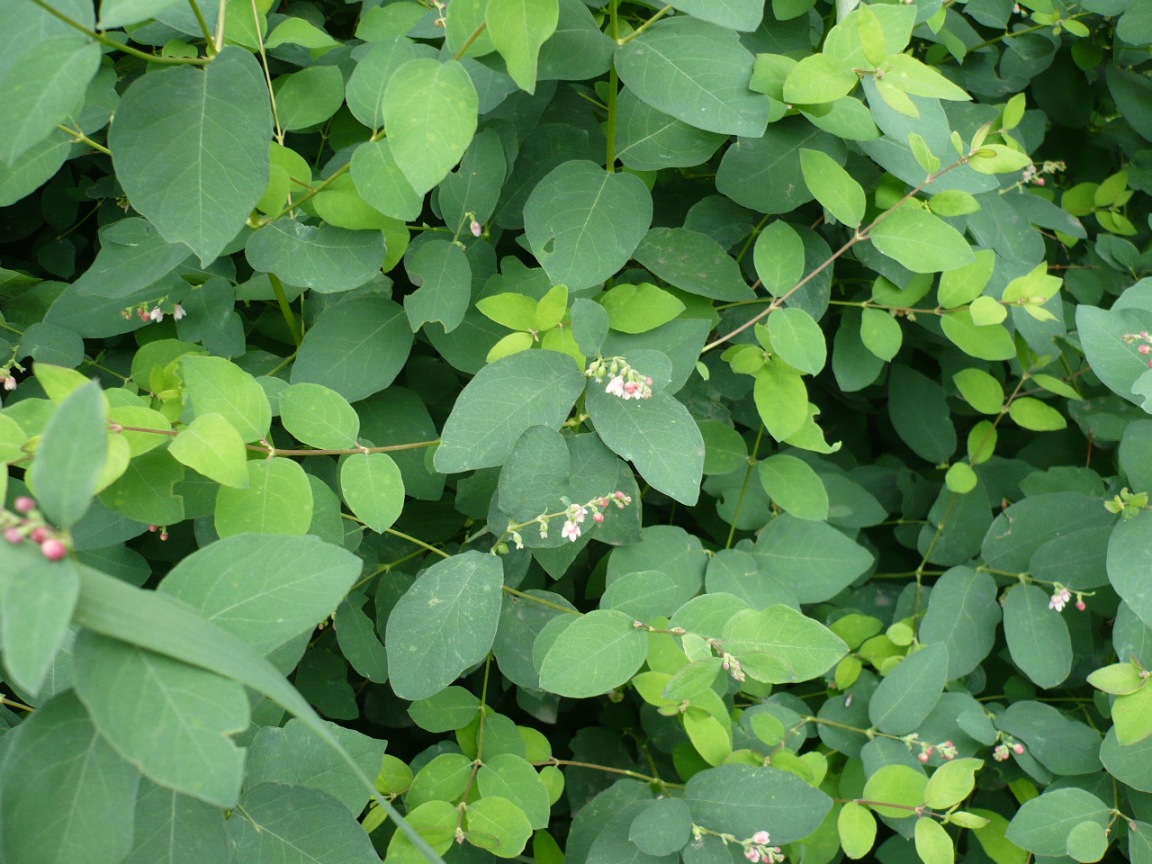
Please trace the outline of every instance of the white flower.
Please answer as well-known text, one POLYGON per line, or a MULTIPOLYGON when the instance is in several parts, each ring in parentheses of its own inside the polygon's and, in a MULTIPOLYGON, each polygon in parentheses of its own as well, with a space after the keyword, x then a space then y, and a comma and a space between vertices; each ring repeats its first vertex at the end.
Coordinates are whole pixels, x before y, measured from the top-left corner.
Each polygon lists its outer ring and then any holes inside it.
POLYGON ((606 393, 622 398, 628 398, 625 391, 624 380, 620 374, 611 379, 605 389, 606 393))
POLYGON ((1049 609, 1053 609, 1058 612, 1062 612, 1066 605, 1071 599, 1071 594, 1069 590, 1061 586, 1056 589, 1051 597, 1048 605, 1049 609))
POLYGON ((173 313, 172 314, 174 319, 178 321, 185 317, 186 312, 180 303, 174 305, 173 313))
POLYGON ((477 220, 473 219, 470 224, 470 230, 474 237, 480 237, 482 233, 482 226, 477 220))
POLYGON ((148 314, 149 319, 154 322, 159 322, 163 320, 164 314, 160 307, 154 307, 148 314))
POLYGON ((573 542, 581 535, 581 530, 577 522, 569 520, 564 523, 562 530, 562 536, 573 542))

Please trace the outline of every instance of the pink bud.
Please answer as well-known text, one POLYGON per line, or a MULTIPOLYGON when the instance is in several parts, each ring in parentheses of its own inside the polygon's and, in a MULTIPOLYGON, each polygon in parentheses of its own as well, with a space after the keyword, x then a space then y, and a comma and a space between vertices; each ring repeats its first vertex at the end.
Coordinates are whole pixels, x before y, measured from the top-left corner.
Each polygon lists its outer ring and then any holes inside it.
POLYGON ((159 536, 160 541, 166 541, 169 539, 169 535, 167 531, 162 531, 159 536))
POLYGON ((15 499, 14 506, 18 512, 26 514, 35 509, 36 503, 34 499, 28 496, 21 496, 15 499))
POLYGON ((48 539, 40 544, 41 552, 48 560, 57 561, 63 559, 67 554, 67 549, 61 541, 54 539, 48 539))
POLYGON ((920 762, 925 763, 930 759, 928 752, 921 752, 917 757, 920 762))
POLYGON ((593 518, 594 522, 598 523, 602 523, 604 520, 604 515, 601 513, 594 513, 593 518))
POLYGON ((1046 182, 1045 178, 1041 177, 1037 177, 1033 181, 1035 185, 1040 186, 1044 186, 1046 182))
POLYGON ((651 386, 652 386, 654 380, 650 377, 646 377, 645 380, 646 385, 651 386))
POLYGON ((1138 347, 1138 352, 1144 355, 1147 355, 1152 352, 1152 347, 1148 344, 1143 344, 1138 347))
POLYGON ((32 532, 30 536, 33 541, 39 544, 44 542, 50 538, 49 532, 44 527, 37 527, 32 532))
POLYGON ((760 852, 754 848, 747 848, 744 853, 744 855, 747 859, 755 864, 761 860, 760 852))
POLYGON ((482 225, 475 219, 470 222, 470 230, 474 237, 480 237, 482 233, 482 225))
POLYGON ((1075 605, 1076 605, 1077 610, 1082 612, 1086 610, 1086 602, 1082 599, 1078 599, 1075 605))
POLYGON ((1025 748, 1023 744, 1017 741, 1012 748, 1013 752, 1017 755, 1021 755, 1025 752, 1025 748))
POLYGON ((12 527, 8 529, 3 533, 6 541, 12 544, 19 544, 24 540, 24 536, 20 529, 12 527))
POLYGON ((155 532, 158 530, 158 526, 153 524, 151 524, 148 528, 149 532, 155 532))
POLYGON ((752 842, 758 845, 767 845, 770 841, 770 834, 766 831, 762 830, 755 833, 751 839, 752 842))

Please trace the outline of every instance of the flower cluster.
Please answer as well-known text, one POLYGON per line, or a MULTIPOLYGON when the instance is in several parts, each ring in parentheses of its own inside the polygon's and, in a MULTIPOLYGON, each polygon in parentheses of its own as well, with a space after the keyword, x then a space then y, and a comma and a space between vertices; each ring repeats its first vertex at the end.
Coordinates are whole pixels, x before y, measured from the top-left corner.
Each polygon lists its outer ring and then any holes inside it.
POLYGON ((1039 186, 1044 186, 1046 182, 1044 175, 1066 170, 1066 163, 1060 162, 1046 161, 1040 165, 1030 164, 1023 170, 1020 182, 1025 184, 1029 183, 1039 186))
MULTIPOLYGON (((618 490, 606 496, 598 496, 582 504, 570 503, 567 498, 562 499, 567 505, 566 509, 557 513, 545 513, 526 523, 516 526, 517 528, 536 523, 541 540, 549 537, 549 523, 551 519, 561 516, 565 519, 560 535, 574 543, 582 534, 581 526, 590 515, 593 522, 600 525, 605 519, 604 512, 612 506, 622 509, 632 503, 632 497, 618 490)), ((511 530, 509 534, 517 549, 524 549, 523 538, 518 530, 511 530)))
POLYGON ((1010 745, 1007 743, 1001 743, 996 745, 993 750, 993 759, 1000 762, 1005 761, 1009 758, 1011 752, 1021 756, 1025 751, 1025 746, 1019 742, 1015 742, 1010 745))
POLYGON ((958 754, 958 750, 951 740, 947 740, 939 744, 930 744, 920 743, 921 751, 917 757, 920 762, 926 763, 935 752, 938 755, 945 761, 949 761, 955 758, 958 754))
MULTIPOLYGON (((1072 597, 1074 593, 1060 583, 1054 583, 1053 588, 1053 593, 1049 601, 1048 608, 1061 613, 1072 597)), ((1083 592, 1075 592, 1076 598, 1075 608, 1079 611, 1085 611, 1086 607, 1083 592)))
POLYGON ((601 357, 591 362, 585 373, 586 377, 592 378, 599 384, 603 384, 605 377, 609 379, 604 391, 623 400, 651 398, 653 379, 640 373, 628 364, 624 358, 620 357, 605 358, 601 357))
MULTIPOLYGON (((1152 335, 1146 329, 1137 333, 1124 334, 1121 339, 1127 344, 1141 343, 1137 348, 1138 353, 1146 356, 1152 353, 1152 335)), ((1152 369, 1152 359, 1149 359, 1148 364, 1152 369)))
MULTIPOLYGON (((151 306, 145 302, 134 307, 123 309, 120 315, 129 321, 134 315, 142 321, 161 322, 166 314, 160 305, 151 306)), ((170 314, 178 321, 185 317, 186 313, 181 304, 175 303, 170 314)))
POLYGON ((3 530, 4 539, 14 545, 22 543, 29 539, 39 545, 41 553, 49 560, 56 561, 65 557, 69 550, 62 535, 46 524, 37 509, 36 501, 28 496, 19 496, 14 503, 16 514, 5 510, 0 511, 0 526, 3 530))
POLYGON ((768 864, 777 864, 785 859, 780 847, 776 846, 770 846, 770 836, 769 832, 763 830, 756 832, 750 839, 740 842, 744 849, 744 857, 755 864, 762 862, 768 862, 768 864))

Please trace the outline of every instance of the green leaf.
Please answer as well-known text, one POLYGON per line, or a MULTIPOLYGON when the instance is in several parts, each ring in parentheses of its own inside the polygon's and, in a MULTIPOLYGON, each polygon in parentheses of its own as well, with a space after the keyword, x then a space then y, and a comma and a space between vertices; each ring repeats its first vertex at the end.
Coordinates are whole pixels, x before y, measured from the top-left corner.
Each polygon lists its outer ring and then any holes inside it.
POLYGON ((644 479, 656 489, 690 507, 698 501, 703 470, 704 444, 699 428, 689 411, 673 397, 657 391, 650 398, 627 401, 609 394, 601 387, 593 384, 588 391, 586 406, 601 439, 615 453, 634 464, 644 479))
POLYGON ((1111 713, 1118 743, 1122 746, 1129 746, 1145 740, 1152 736, 1152 688, 1145 687, 1129 695, 1117 697, 1113 703, 1111 713))
POLYGON ((773 351, 783 360, 791 366, 806 374, 817 375, 823 368, 827 358, 827 349, 823 332, 808 312, 798 308, 782 308, 777 310, 768 318, 767 327, 773 351))
POLYGON ((642 333, 660 326, 672 320, 685 310, 685 305, 668 292, 649 283, 619 285, 609 290, 598 298, 608 315, 609 326, 615 330, 627 333, 642 333))
POLYGON ((423 194, 416 192, 397 164, 388 139, 369 141, 362 144, 354 151, 351 162, 351 174, 356 190, 371 207, 387 216, 405 221, 417 218, 423 205, 423 194))
POLYGON ((337 293, 351 290, 367 282, 379 272, 386 253, 385 237, 378 231, 351 231, 329 225, 311 226, 292 218, 284 218, 263 227, 249 238, 245 251, 247 261, 255 270, 275 274, 288 284, 311 289, 321 293, 337 293))
POLYGON ((852 68, 835 57, 827 54, 818 53, 806 56, 789 72, 784 82, 782 96, 784 101, 789 104, 812 105, 831 102, 848 94, 858 84, 859 78, 852 68))
POLYGON ((562 630, 545 654, 540 669, 540 687, 547 692, 574 698, 583 698, 603 694, 626 683, 643 663, 647 653, 647 639, 644 633, 633 626, 633 618, 617 610, 595 610, 578 618, 562 630))
POLYGON ((311 382, 330 387, 350 402, 356 402, 389 387, 408 359, 413 337, 403 307, 383 297, 363 297, 329 307, 322 312, 305 335, 292 368, 291 383, 311 382))
POLYGON ((36 864, 71 860, 113 864, 122 860, 132 848, 134 803, 140 776, 136 769, 119 757, 94 726, 73 691, 67 691, 41 705, 21 726, 0 769, 0 813, 3 817, 0 837, 6 858, 36 864))
POLYGON ((12 682, 33 696, 39 693, 59 650, 64 646, 69 633, 69 626, 79 593, 79 577, 70 560, 51 562, 37 555, 30 563, 9 574, 0 609, 0 636, 2 640, 4 666, 12 682))
POLYGON ((763 287, 771 294, 777 297, 792 289, 803 276, 805 271, 805 251, 803 242, 794 228, 782 220, 775 220, 767 225, 756 239, 753 251, 754 267, 763 287))
POLYGON ((107 439, 105 398, 97 381, 91 381, 68 396, 52 415, 42 434, 30 472, 29 483, 45 516, 59 528, 70 528, 86 513, 97 489, 107 454, 107 439))
POLYGON ((764 12, 762 4, 757 0, 676 0, 672 6, 697 18, 739 31, 755 31, 760 25, 764 12))
POLYGON ((331 796, 314 789, 264 782, 246 791, 239 803, 247 817, 229 820, 228 827, 237 860, 275 860, 289 862, 331 861, 335 864, 376 864, 380 860, 368 835, 350 812, 331 796))
POLYGON ((410 717, 420 728, 430 732, 439 733, 458 730, 467 726, 476 719, 480 710, 479 699, 463 687, 451 686, 428 698, 412 703, 408 711, 410 717))
POLYGON ((801 430, 808 418, 808 392, 800 374, 770 359, 755 374, 754 398, 760 417, 771 436, 778 441, 783 441, 801 430))
POLYGON ((344 80, 338 68, 330 66, 316 66, 306 68, 294 73, 280 76, 274 84, 278 119, 283 130, 288 131, 305 129, 322 123, 332 117, 344 102, 344 80))
POLYGON ((175 485, 185 478, 184 468, 164 450, 156 450, 132 459, 121 477, 101 493, 100 501, 120 514, 143 524, 172 525, 185 519, 184 498, 174 492, 175 485))
POLYGON ((565 162, 547 174, 533 189, 524 206, 525 235, 532 251, 554 284, 565 284, 573 291, 596 285, 615 273, 627 262, 648 231, 652 218, 652 198, 641 180, 633 174, 608 173, 592 162, 578 160, 565 162))
POLYGON ((124 864, 195 864, 207 860, 227 860, 231 853, 224 814, 220 808, 153 783, 144 778, 140 785, 134 816, 135 845, 124 864))
POLYGON ((214 526, 220 537, 227 537, 247 532, 291 535, 307 533, 311 524, 313 509, 313 498, 306 474, 299 464, 289 459, 278 457, 269 459, 248 462, 248 484, 243 488, 221 487, 217 495, 214 514, 214 526))
POLYGON ((950 81, 935 69, 910 55, 902 53, 892 53, 877 68, 877 80, 883 74, 883 82, 904 92, 912 95, 956 101, 970 101, 972 97, 963 89, 950 81))
POLYGON ((636 260, 661 279, 675 287, 693 294, 714 299, 732 301, 751 299, 752 295, 736 262, 717 241, 707 235, 685 228, 656 227, 649 230, 633 255, 636 260))
POLYGON ((1141 676, 1139 667, 1130 662, 1112 664, 1101 668, 1090 674, 1087 680, 1093 687, 1114 695, 1128 695, 1135 692, 1144 686, 1147 679, 1141 676))
POLYGON ((647 855, 660 856, 677 853, 691 841, 692 818, 690 808, 682 798, 659 798, 635 817, 629 828, 629 840, 647 855))
POLYGON ((241 684, 149 651, 91 633, 83 633, 74 647, 77 693, 87 707, 98 730, 113 747, 154 782, 220 807, 233 807, 239 798, 245 755, 228 737, 249 727, 248 702, 241 684))
POLYGON ((508 73, 520 88, 529 93, 535 93, 537 74, 537 65, 540 48, 555 32, 559 18, 559 0, 489 0, 485 13, 485 21, 492 43, 503 58, 508 69, 508 73))
POLYGON ((728 833, 740 838, 750 838, 758 831, 765 830, 770 833, 772 843, 787 844, 806 837, 814 831, 831 808, 832 802, 824 792, 810 786, 794 774, 774 768, 735 764, 729 764, 701 771, 690 778, 683 796, 691 810, 693 822, 713 831, 728 833))
POLYGON ((375 532, 382 533, 399 518, 404 504, 404 484, 399 468, 388 453, 356 453, 345 457, 340 466, 340 488, 344 498, 355 515, 375 532))
POLYGON ((980 296, 992 275, 995 265, 995 253, 989 249, 975 251, 973 261, 964 266, 941 274, 938 294, 941 305, 946 308, 955 308, 968 303, 980 296))
POLYGON ((1007 831, 1007 840, 1037 855, 1050 856, 1062 856, 1066 854, 1066 843, 1071 831, 1084 822, 1094 823, 1102 828, 1106 827, 1108 820, 1108 807, 1095 796, 1081 789, 1073 788, 1063 788, 1049 791, 1024 803, 1012 819, 1007 831))
POLYGON ((985 144, 968 158, 968 163, 972 169, 983 174, 991 174, 1010 173, 1022 170, 1033 162, 1027 154, 1003 145, 995 144, 985 144))
POLYGON ((397 603, 388 619, 385 637, 391 686, 399 697, 411 700, 425 699, 445 688, 471 666, 482 661, 493 645, 500 613, 503 572, 501 560, 472 550, 436 563, 422 574, 397 603))
POLYGON ((947 649, 941 643, 924 646, 904 659, 880 682, 869 703, 869 717, 873 724, 882 731, 894 735, 904 735, 916 730, 936 706, 948 677, 948 662, 947 649))
POLYGON ((1004 402, 1004 392, 1001 383, 987 372, 974 368, 968 368, 953 374, 953 380, 964 399, 980 413, 999 416, 1004 402))
POLYGON ((822 205, 840 222, 852 228, 858 227, 863 219, 867 204, 865 193, 859 183, 831 157, 822 151, 800 149, 800 160, 805 182, 815 198, 822 205))
POLYGON ((1112 586, 1128 606, 1147 627, 1152 627, 1152 587, 1144 577, 1148 567, 1152 565, 1152 544, 1149 539, 1152 534, 1152 520, 1141 515, 1135 518, 1121 521, 1113 530, 1109 539, 1107 555, 1107 573, 1112 586))
POLYGON ((510 800, 499 796, 485 797, 467 806, 465 813, 465 836, 471 844, 487 851, 500 858, 515 858, 521 853, 532 835, 532 825, 522 809, 510 800))
POLYGON ((398 166, 416 193, 422 195, 437 185, 460 160, 476 132, 479 102, 475 87, 463 66, 455 60, 443 62, 429 58, 418 58, 406 62, 390 75, 383 99, 382 114, 391 152, 398 166))
POLYGON ((338 393, 321 385, 310 383, 289 384, 278 396, 278 405, 281 421, 287 431, 303 444, 322 449, 338 449, 356 447, 359 433, 360 421, 355 409, 338 393))
POLYGON ((742 46, 734 30, 685 16, 660 21, 616 51, 615 63, 621 79, 642 100, 653 107, 692 126, 711 132, 756 138, 763 135, 768 121, 771 100, 748 90, 754 57, 742 46))
POLYGON ((785 515, 772 520, 761 532, 757 542, 747 550, 756 556, 759 569, 765 577, 788 587, 800 603, 814 603, 829 600, 849 585, 873 564, 873 555, 839 531, 825 523, 805 521, 785 515))
POLYGON ((138 78, 122 96, 108 138, 118 179, 135 208, 150 221, 167 241, 186 243, 205 265, 216 258, 241 229, 267 186, 270 168, 268 141, 273 131, 265 78, 254 55, 240 48, 227 46, 203 71, 185 67, 164 69, 138 78))
POLYGON ((327 544, 311 536, 247 535, 219 540, 187 556, 163 578, 158 592, 175 597, 207 619, 248 643, 258 654, 267 654, 290 639, 312 628, 334 610, 360 574, 360 559, 343 549, 327 544))
POLYGON ((1009 415, 1020 427, 1033 431, 1051 431, 1063 429, 1067 426, 1067 421, 1058 411, 1040 400, 1032 397, 1017 397, 1009 406, 1009 415))
POLYGON ((483 368, 461 392, 444 426, 440 444, 435 453, 434 462, 437 471, 451 473, 500 465, 508 458, 521 434, 531 426, 542 425, 557 430, 566 418, 578 395, 583 391, 586 379, 569 356, 546 350, 534 350, 519 353, 496 361, 483 368))
POLYGON ((1052 688, 1063 682, 1070 672, 1073 655, 1068 629, 1060 613, 1049 607, 1048 596, 1039 588, 1033 585, 1018 585, 1010 590, 1004 603, 1004 631, 1013 662, 1039 687, 1052 688))
POLYGON ((244 442, 258 441, 268 434, 271 422, 271 408, 264 390, 254 377, 226 359, 186 354, 182 360, 182 371, 187 401, 190 402, 194 418, 211 413, 219 415, 235 428, 244 442))
POLYGON ((888 413, 894 427, 902 440, 921 458, 936 463, 947 461, 955 451, 958 442, 943 388, 922 374, 902 364, 894 364, 890 372, 888 413))
POLYGON ((924 816, 917 819, 914 831, 914 841, 917 854, 923 864, 950 864, 955 861, 955 850, 951 837, 943 826, 932 817, 924 816))
POLYGON ((912 204, 897 208, 867 232, 877 250, 916 273, 929 273, 954 270, 970 264, 974 259, 973 251, 961 234, 941 219, 912 204))
POLYGON ((725 140, 725 136, 699 129, 671 116, 640 100, 631 89, 625 88, 618 97, 617 110, 617 156, 624 165, 633 170, 657 170, 667 167, 690 167, 706 162, 725 140))
POLYGON ((496 796, 503 797, 518 806, 527 817, 533 828, 538 829, 547 828, 550 816, 550 805, 548 788, 541 779, 535 768, 521 757, 508 753, 502 753, 487 759, 476 777, 477 786, 484 799, 496 796))
POLYGON ((798 519, 821 521, 828 519, 829 509, 829 497, 822 480, 812 467, 802 460, 784 453, 777 453, 758 463, 757 468, 762 485, 775 504, 798 519))
POLYGON ((922 644, 942 644, 947 648, 948 680, 960 678, 974 670, 989 654, 994 644, 998 625, 1001 617, 1000 608, 996 602, 997 588, 991 576, 965 567, 955 567, 943 574, 936 582, 929 597, 928 608, 920 627, 919 637, 922 644))
POLYGON ((446 240, 435 239, 415 247, 405 259, 405 266, 412 283, 421 287, 404 298, 404 306, 411 328, 415 333, 425 322, 436 321, 443 325, 445 332, 451 332, 462 322, 471 300, 471 269, 465 253, 459 246, 446 240))
POLYGON ((176 460, 203 475, 225 486, 244 488, 249 482, 246 451, 240 435, 232 424, 220 414, 208 413, 197 417, 179 432, 169 445, 168 452, 176 460))
POLYGON ((340 650, 356 673, 375 683, 384 683, 387 679, 387 659, 385 650, 378 637, 375 624, 352 599, 346 599, 339 605, 333 618, 334 628, 340 650))
POLYGON ((861 859, 871 851, 875 841, 876 831, 876 822, 870 811, 854 801, 848 801, 843 805, 837 818, 837 827, 841 845, 846 856, 854 860, 861 859))
POLYGON ((861 313, 860 332, 861 342, 872 354, 884 361, 891 361, 899 351, 903 342, 903 330, 895 317, 884 310, 869 308, 864 308, 861 313))
POLYGON ((847 646, 839 637, 822 625, 790 607, 777 604, 760 611, 748 610, 737 613, 723 626, 722 647, 738 659, 747 675, 758 681, 775 684, 796 682, 813 679, 828 671, 847 651, 847 646))

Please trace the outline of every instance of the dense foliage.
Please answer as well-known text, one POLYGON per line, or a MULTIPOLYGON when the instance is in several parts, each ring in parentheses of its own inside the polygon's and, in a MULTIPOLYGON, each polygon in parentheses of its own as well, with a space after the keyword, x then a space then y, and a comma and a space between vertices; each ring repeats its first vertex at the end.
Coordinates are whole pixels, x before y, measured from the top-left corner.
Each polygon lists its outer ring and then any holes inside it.
POLYGON ((1152 369, 1149 195, 1152 190, 1152 1, 1038 0, 675 0, 4 0, 0 57, 0 454, 8 467, 0 549, 0 859, 11 864, 227 864, 533 860, 544 864, 825 862, 1152 861, 1152 369))

